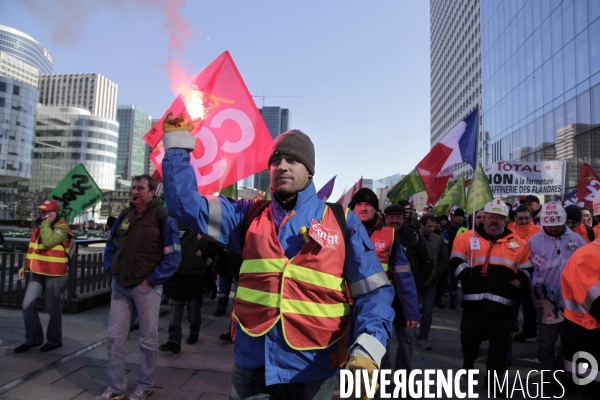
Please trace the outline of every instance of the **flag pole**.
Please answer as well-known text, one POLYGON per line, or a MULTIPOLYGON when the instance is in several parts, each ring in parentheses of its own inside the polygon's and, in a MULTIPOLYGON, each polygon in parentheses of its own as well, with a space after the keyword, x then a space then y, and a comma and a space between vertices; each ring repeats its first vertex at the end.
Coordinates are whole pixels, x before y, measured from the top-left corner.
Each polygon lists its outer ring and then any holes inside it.
POLYGON ((563 173, 562 192, 561 201, 563 208, 565 204, 566 184, 566 177, 567 161, 565 160, 563 160, 563 173))
MULTIPOLYGON (((475 231, 475 219, 476 209, 477 201, 476 203, 477 189, 476 180, 479 169, 479 142, 480 144, 479 137, 479 124, 482 120, 479 114, 478 122, 476 140, 477 140, 476 149, 477 147, 475 163, 476 168, 474 170, 473 177, 470 184, 475 185, 473 195, 473 211, 472 215, 473 219, 472 224, 472 230, 475 231)), ((479 107, 481 100, 481 98, 478 99, 477 107, 478 115, 481 107, 479 107)))

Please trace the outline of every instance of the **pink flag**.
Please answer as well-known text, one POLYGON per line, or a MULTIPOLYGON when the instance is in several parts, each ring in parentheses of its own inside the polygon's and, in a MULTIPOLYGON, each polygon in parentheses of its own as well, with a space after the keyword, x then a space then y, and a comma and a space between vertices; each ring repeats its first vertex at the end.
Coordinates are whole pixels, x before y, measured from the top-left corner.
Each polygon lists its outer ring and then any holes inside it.
POLYGON ((362 176, 346 193, 342 195, 342 197, 336 202, 342 204, 343 207, 346 208, 350 202, 355 192, 361 189, 362 189, 362 176))
POLYGON ((247 88, 228 51, 224 51, 191 82, 189 92, 178 96, 160 120, 143 138, 154 149, 150 158, 162 175, 162 160, 164 156, 162 122, 170 111, 175 118, 183 112, 193 118, 202 118, 195 125, 192 135, 197 138, 195 150, 191 154, 191 163, 196 173, 198 191, 204 194, 212 194, 227 186, 267 168, 269 155, 268 150, 272 142, 269 132, 247 88))

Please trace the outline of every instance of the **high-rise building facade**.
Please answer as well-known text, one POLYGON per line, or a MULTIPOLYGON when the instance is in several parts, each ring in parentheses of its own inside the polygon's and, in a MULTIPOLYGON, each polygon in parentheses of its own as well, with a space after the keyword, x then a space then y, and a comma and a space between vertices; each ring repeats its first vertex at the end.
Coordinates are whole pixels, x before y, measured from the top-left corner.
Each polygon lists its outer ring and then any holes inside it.
POLYGON ((18 188, 18 182, 29 180, 31 176, 32 160, 35 126, 35 113, 38 96, 38 83, 40 71, 47 73, 52 73, 53 61, 52 55, 40 44, 27 34, 6 26, 0 25, 0 206, 0 219, 15 217, 18 188))
POLYGON ((53 55, 39 43, 29 35, 10 27, 0 25, 0 52, 6 53, 14 58, 23 62, 30 66, 35 67, 39 72, 39 74, 52 74, 53 70, 53 55))
POLYGON ((71 73, 68 74, 41 75, 39 85, 39 103, 45 106, 66 107, 74 107, 86 109, 90 111, 92 115, 113 120, 116 120, 116 113, 118 93, 118 85, 101 75, 96 73, 71 73))
MULTIPOLYGON (((272 138, 274 139, 282 133, 289 130, 291 114, 288 108, 274 107, 264 107, 259 110, 272 138)), ((267 169, 254 175, 253 183, 253 187, 262 191, 268 191, 270 188, 270 178, 268 169, 267 169)))
POLYGON ((536 161, 563 159, 567 161, 567 190, 574 189, 577 184, 579 167, 585 162, 600 172, 600 0, 551 0, 503 1, 481 1, 482 101, 483 150, 486 164, 503 160, 536 161))
POLYGON ((50 107, 38 106, 37 110, 35 142, 32 171, 32 178, 27 185, 30 191, 39 191, 53 189, 60 180, 79 163, 83 164, 101 190, 115 190, 115 172, 117 161, 117 148, 119 129, 117 121, 106 118, 92 115, 88 110, 71 107, 50 107))
POLYGON ((124 180, 130 180, 134 176, 142 174, 147 172, 148 146, 141 138, 150 128, 151 119, 146 110, 134 105, 119 105, 117 108, 117 119, 119 125, 118 155, 117 159, 116 174, 121 176, 124 180))
POLYGON ((431 130, 430 143, 432 147, 455 126, 476 108, 481 91, 480 40, 479 17, 479 0, 458 0, 454 1, 440 0, 431 0, 430 4, 431 98, 431 130))

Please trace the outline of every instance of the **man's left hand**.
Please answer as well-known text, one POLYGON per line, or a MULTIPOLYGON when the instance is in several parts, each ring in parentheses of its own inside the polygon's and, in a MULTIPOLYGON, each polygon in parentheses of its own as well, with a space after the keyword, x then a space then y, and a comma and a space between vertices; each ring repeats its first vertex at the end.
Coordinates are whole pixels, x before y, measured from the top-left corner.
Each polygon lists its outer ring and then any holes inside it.
POLYGON ((521 286, 521 282, 517 279, 513 279, 511 282, 511 284, 517 288, 520 288, 521 286))
POLYGON ((149 283, 148 282, 146 278, 145 280, 141 282, 141 285, 144 286, 150 287, 149 283))

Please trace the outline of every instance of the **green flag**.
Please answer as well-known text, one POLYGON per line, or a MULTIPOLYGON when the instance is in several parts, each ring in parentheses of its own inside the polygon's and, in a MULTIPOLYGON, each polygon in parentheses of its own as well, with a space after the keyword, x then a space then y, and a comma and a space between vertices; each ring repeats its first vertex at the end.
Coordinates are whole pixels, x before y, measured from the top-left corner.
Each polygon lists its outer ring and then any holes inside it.
POLYGON ((494 195, 490 188, 488 179, 486 177, 481 164, 479 164, 477 169, 475 172, 468 190, 467 200, 466 213, 470 214, 477 210, 483 209, 488 202, 494 199, 494 195), (476 193, 476 203, 474 208, 474 196, 476 193))
POLYGON ((444 215, 448 213, 454 204, 455 205, 463 209, 465 208, 466 204, 465 186, 465 182, 464 177, 461 177, 443 196, 439 202, 437 203, 436 207, 433 211, 433 215, 444 215))
POLYGON ((220 190, 219 194, 230 198, 236 200, 238 199, 238 193, 237 182, 233 184, 220 190))
POLYGON ((392 203, 396 203, 400 200, 405 199, 415 194, 426 190, 419 175, 415 168, 413 170, 400 181, 388 192, 387 197, 392 203))
POLYGON ((271 190, 268 190, 264 192, 264 195, 262 199, 265 200, 271 200, 270 191, 271 190))
POLYGON ((71 223, 75 217, 104 199, 104 195, 98 187, 83 165, 79 164, 64 177, 58 184, 54 190, 49 193, 48 198, 55 200, 61 204, 61 214, 64 216, 67 223, 71 223))

